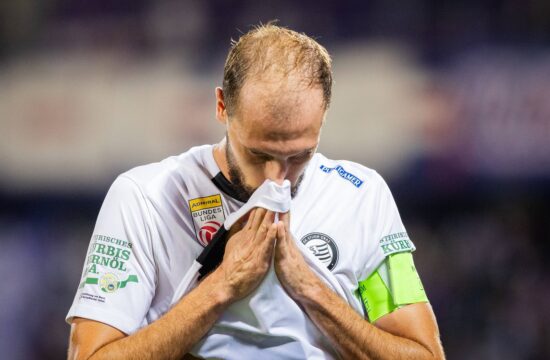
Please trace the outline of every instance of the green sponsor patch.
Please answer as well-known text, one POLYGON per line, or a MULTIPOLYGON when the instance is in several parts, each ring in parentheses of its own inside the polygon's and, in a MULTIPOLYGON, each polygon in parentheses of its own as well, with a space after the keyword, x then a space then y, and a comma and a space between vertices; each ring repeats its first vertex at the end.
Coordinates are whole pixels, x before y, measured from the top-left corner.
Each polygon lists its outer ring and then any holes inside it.
POLYGON ((133 245, 131 243, 124 240, 108 236, 96 234, 92 238, 92 243, 87 257, 86 268, 86 274, 98 274, 103 272, 102 269, 111 269, 116 271, 114 272, 126 272, 127 268, 126 265, 131 258, 133 245))
POLYGON ((411 252, 415 250, 414 244, 410 240, 406 232, 400 232, 384 236, 380 241, 380 246, 385 256, 397 253, 404 252, 411 252))
POLYGON ((80 288, 84 287, 86 284, 95 285, 99 285, 103 292, 112 293, 121 288, 125 288, 127 284, 131 282, 138 283, 138 279, 137 275, 129 275, 126 280, 118 281, 118 277, 113 274, 108 273, 98 278, 96 277, 86 277, 79 287, 80 288))
POLYGON ((104 293, 112 293, 126 286, 130 282, 138 283, 138 279, 137 275, 131 274, 132 268, 127 266, 131 260, 133 247, 132 243, 125 240, 110 236, 98 234, 92 236, 92 242, 90 246, 84 272, 84 279, 78 287, 83 288, 86 284, 91 285, 97 285, 104 293), (122 278, 126 277, 126 279, 121 281, 118 277, 122 278))

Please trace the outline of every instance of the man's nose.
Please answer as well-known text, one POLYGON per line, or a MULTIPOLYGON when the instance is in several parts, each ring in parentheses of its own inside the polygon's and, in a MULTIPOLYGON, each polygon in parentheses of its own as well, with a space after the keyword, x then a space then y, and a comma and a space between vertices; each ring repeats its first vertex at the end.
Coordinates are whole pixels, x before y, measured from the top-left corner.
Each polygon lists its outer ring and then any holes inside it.
POLYGON ((286 178, 288 171, 288 165, 287 161, 283 160, 273 160, 267 162, 265 167, 266 175, 265 173, 266 178, 276 182, 277 184, 281 185, 286 178))

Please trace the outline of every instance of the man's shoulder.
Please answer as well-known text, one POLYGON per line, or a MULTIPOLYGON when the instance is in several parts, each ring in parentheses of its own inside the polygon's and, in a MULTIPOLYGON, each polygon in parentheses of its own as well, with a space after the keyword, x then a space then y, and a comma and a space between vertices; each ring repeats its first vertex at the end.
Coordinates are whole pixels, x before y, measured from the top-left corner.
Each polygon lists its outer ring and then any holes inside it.
POLYGON ((329 182, 333 182, 335 185, 348 183, 359 189, 365 189, 379 186, 384 181, 380 174, 375 170, 359 163, 348 160, 336 160, 330 159, 320 153, 317 153, 314 158, 312 164, 314 174, 313 177, 316 181, 329 182), (329 175, 331 176, 322 176, 323 174, 329 175))
POLYGON ((193 181, 193 178, 207 177, 209 176, 207 160, 205 154, 212 149, 212 145, 204 145, 191 148, 182 154, 168 157, 160 161, 152 163, 137 166, 119 175, 119 178, 125 178, 130 180, 143 192, 147 194, 156 193, 160 189, 165 189, 172 186, 184 186, 186 182, 193 181))

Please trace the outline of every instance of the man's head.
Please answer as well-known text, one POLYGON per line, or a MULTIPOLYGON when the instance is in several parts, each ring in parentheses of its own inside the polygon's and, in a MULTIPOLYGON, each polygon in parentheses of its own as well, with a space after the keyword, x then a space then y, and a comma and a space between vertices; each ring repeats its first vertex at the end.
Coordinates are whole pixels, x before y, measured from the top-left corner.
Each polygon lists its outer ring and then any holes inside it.
POLYGON ((302 179, 305 167, 316 150, 326 111, 330 103, 332 80, 330 57, 324 48, 312 39, 302 34, 270 24, 256 27, 233 43, 225 64, 223 88, 216 88, 217 104, 217 118, 227 126, 226 158, 231 182, 244 194, 249 195, 267 178, 279 182, 288 178, 292 183, 294 196, 302 179))

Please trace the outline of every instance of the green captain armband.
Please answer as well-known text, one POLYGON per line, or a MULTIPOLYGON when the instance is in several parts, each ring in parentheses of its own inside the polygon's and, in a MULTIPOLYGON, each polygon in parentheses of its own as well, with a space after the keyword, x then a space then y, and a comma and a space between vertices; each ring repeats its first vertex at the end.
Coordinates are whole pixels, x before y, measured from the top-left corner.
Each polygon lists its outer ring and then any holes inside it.
POLYGON ((381 317, 405 305, 420 302, 428 302, 428 300, 418 274, 415 268, 411 252, 402 252, 389 255, 379 267, 365 280, 359 282, 359 294, 365 306, 370 322, 373 323, 381 317))

